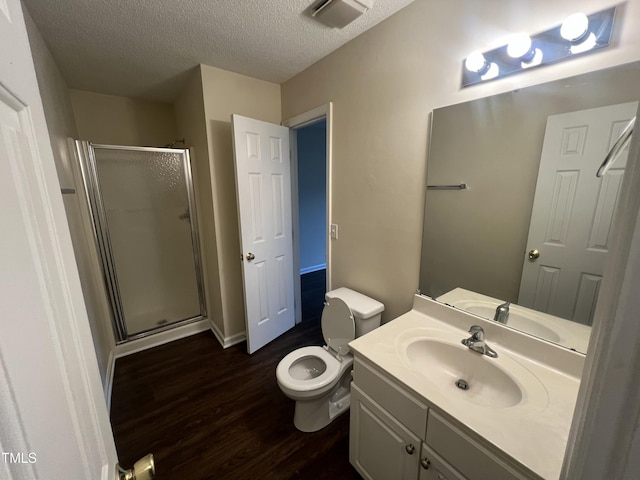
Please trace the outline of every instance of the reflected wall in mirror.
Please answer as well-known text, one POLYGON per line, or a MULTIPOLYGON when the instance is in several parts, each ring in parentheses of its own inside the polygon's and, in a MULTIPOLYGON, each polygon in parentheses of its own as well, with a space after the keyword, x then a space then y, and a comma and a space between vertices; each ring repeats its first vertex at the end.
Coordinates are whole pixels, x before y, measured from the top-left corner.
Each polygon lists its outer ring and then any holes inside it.
POLYGON ((610 222, 617 203, 617 193, 624 170, 624 153, 604 178, 596 179, 595 173, 617 135, 635 113, 640 95, 640 62, 628 64, 434 110, 432 120, 427 175, 428 185, 468 184, 467 190, 427 190, 419 289, 424 295, 493 320, 498 306, 509 302, 507 325, 578 351, 586 352, 591 322, 606 253, 610 222))

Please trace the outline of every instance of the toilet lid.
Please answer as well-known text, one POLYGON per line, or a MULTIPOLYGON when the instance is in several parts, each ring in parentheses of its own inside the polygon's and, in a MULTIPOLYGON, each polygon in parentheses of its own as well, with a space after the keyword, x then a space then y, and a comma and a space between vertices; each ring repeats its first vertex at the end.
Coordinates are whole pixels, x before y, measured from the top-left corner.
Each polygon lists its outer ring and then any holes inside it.
POLYGON ((355 326, 353 314, 347 304, 341 298, 330 298, 327 301, 323 310, 321 323, 323 335, 328 347, 342 356, 346 354, 351 350, 347 343, 355 339, 355 326))

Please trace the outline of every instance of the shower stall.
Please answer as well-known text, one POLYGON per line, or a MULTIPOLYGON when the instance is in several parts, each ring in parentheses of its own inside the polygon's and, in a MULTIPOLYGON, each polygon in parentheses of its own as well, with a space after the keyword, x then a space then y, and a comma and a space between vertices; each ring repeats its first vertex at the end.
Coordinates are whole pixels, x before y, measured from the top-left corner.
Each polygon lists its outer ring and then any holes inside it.
POLYGON ((202 319, 206 316, 195 203, 188 149, 136 147, 92 144, 84 141, 75 141, 79 157, 104 279, 110 302, 116 339, 119 344, 202 319))

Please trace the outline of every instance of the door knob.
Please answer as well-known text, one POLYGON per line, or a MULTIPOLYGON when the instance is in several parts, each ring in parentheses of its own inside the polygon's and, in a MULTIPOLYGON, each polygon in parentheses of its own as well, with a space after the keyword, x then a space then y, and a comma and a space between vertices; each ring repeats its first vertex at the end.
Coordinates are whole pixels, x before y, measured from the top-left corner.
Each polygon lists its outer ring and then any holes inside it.
POLYGON ((132 469, 126 470, 117 465, 118 480, 151 480, 155 478, 155 464, 153 454, 148 454, 148 455, 137 461, 134 465, 132 469))
POLYGON ((528 256, 529 260, 533 262, 534 261, 538 258, 539 258, 540 254, 539 250, 535 249, 533 249, 529 251, 528 256))
POLYGON ((255 255, 253 253, 249 252, 246 256, 246 259, 249 261, 251 261, 255 259, 255 255))

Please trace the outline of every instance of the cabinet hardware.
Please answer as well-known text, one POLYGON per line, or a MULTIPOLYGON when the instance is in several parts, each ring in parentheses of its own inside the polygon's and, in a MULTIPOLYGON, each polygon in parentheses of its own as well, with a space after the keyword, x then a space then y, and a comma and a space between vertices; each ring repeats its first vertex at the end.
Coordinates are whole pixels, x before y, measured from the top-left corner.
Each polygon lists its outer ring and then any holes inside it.
POLYGON ((430 467, 430 463, 431 463, 429 459, 425 457, 423 457, 420 462, 423 469, 429 469, 430 467))
POLYGON ((414 445, 410 444, 409 444, 405 446, 405 448, 406 452, 411 455, 415 452, 415 448, 414 445))

